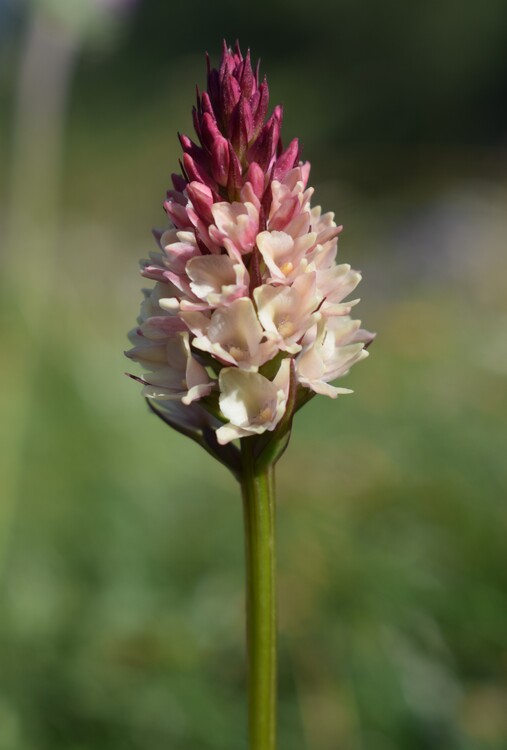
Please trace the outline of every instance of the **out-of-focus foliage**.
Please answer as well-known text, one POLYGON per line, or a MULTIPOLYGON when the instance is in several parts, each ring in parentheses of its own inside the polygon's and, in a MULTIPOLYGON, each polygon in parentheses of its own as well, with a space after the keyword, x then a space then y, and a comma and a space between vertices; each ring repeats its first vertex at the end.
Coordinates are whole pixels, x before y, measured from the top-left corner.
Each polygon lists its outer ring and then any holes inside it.
MULTIPOLYGON (((123 377, 125 330, 134 324, 142 283, 136 273, 137 259, 152 249, 149 227, 165 222, 159 206, 178 157, 176 130, 189 132, 194 83, 204 83, 203 50, 217 57, 221 36, 236 37, 263 58, 274 100, 286 105, 285 137, 300 136, 313 166, 318 199, 346 225, 341 240, 344 257, 363 271, 361 311, 366 325, 379 333, 371 358, 346 380, 356 393, 333 402, 317 397, 298 416, 291 447, 279 466, 280 690, 281 714, 280 747, 302 750, 501 750, 507 745, 507 551, 506 539, 507 321, 507 166, 506 162, 507 5, 499 0, 480 3, 314 3, 259 3, 247 20, 240 4, 139 2, 105 47, 76 48, 61 115, 65 119, 58 164, 45 181, 44 138, 34 142, 41 159, 23 180, 24 202, 16 205, 16 137, 20 133, 19 78, 32 18, 3 2, 0 89, 1 370, 0 641, 0 750, 146 750, 239 750, 245 747, 242 518, 237 488, 221 467, 147 413, 135 384, 123 377), (52 184, 53 200, 43 193, 52 184)), ((27 132, 46 133, 43 117, 27 132)))

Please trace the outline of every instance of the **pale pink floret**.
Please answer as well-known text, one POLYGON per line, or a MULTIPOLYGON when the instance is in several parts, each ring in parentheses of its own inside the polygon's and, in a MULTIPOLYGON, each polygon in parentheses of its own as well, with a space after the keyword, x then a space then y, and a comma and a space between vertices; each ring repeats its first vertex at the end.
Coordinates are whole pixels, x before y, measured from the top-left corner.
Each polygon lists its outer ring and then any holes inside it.
POLYGON ((201 252, 198 247, 196 240, 195 233, 190 230, 180 230, 170 229, 163 233, 160 240, 160 244, 164 252, 164 266, 169 270, 179 275, 184 273, 186 264, 192 257, 200 256, 201 252))
POLYGON ((291 286, 281 286, 264 285, 254 290, 254 297, 257 307, 259 319, 264 327, 269 340, 273 341, 279 349, 294 354, 301 350, 300 340, 309 328, 320 320, 321 314, 316 311, 321 299, 318 295, 316 285, 316 273, 308 272, 297 277, 291 286))
POLYGON ((303 350, 296 359, 296 367, 297 379, 301 384, 317 393, 334 398, 341 394, 352 393, 350 389, 331 386, 329 382, 347 374, 352 365, 368 356, 368 352, 364 348, 364 341, 357 342, 357 332, 361 322, 342 317, 334 318, 326 323, 325 318, 305 336, 303 350))
POLYGON ((216 254, 220 254, 220 243, 217 243, 210 235, 208 225, 197 213, 190 202, 187 207, 187 212, 196 234, 201 242, 207 249, 211 253, 216 254))
POLYGON ((335 236, 341 232, 343 228, 341 225, 337 226, 334 220, 335 215, 334 212, 327 212, 323 215, 321 206, 315 206, 311 208, 311 229, 317 233, 318 237, 318 242, 321 244, 329 240, 331 236, 335 236))
POLYGON ((311 209, 311 230, 317 234, 316 247, 311 256, 312 261, 318 269, 326 269, 332 267, 335 262, 338 246, 338 236, 344 227, 337 226, 334 220, 334 212, 328 212, 322 215, 320 205, 311 209))
POLYGON ((144 298, 141 304, 140 313, 138 317, 138 323, 143 324, 150 318, 163 315, 169 318, 178 319, 174 311, 165 313, 160 306, 161 299, 165 297, 169 291, 175 294, 178 290, 170 282, 166 283, 159 282, 151 289, 142 289, 144 298))
POLYGON ((175 333, 185 331, 186 327, 184 322, 179 316, 171 314, 165 314, 162 310, 160 315, 150 317, 140 325, 138 330, 141 335, 154 341, 158 340, 162 340, 175 333))
POLYGON ((325 299, 320 309, 323 315, 327 317, 336 315, 340 316, 349 314, 353 306, 359 302, 358 299, 345 302, 342 301, 354 290, 361 280, 361 274, 353 269, 347 264, 335 265, 328 269, 317 271, 317 287, 319 292, 325 299))
POLYGON ((276 355, 278 350, 275 344, 270 341, 263 341, 264 333, 256 314, 254 306, 250 298, 245 297, 234 301, 228 306, 215 310, 210 318, 199 312, 182 313, 181 316, 195 336, 192 343, 194 347, 211 354, 223 363, 236 366, 246 371, 256 371, 263 364, 276 355))
MULTIPOLYGON (((159 243, 162 248, 162 252, 150 253, 150 261, 142 263, 142 270, 143 276, 168 284, 168 292, 173 292, 175 297, 179 298, 185 295, 192 295, 186 271, 186 265, 191 258, 200 257, 201 253, 193 230, 178 230, 171 228, 160 235, 159 243)), ((169 298, 169 293, 164 296, 169 298)))
POLYGON ((191 257, 201 254, 196 241, 194 230, 179 230, 171 227, 158 235, 158 241, 161 251, 150 253, 149 260, 142 263, 142 270, 143 276, 163 282, 169 281, 174 275, 178 276, 184 273, 185 264, 191 257))
POLYGON ((235 439, 274 430, 284 415, 288 398, 290 381, 290 359, 284 359, 273 382, 258 373, 247 372, 236 368, 224 368, 219 374, 220 400, 220 407, 224 417, 230 422, 217 429, 217 441, 223 445, 235 439))
POLYGON ((160 307, 164 310, 176 312, 183 311, 208 310, 222 305, 226 305, 236 299, 248 295, 248 286, 249 280, 248 273, 242 261, 234 262, 226 255, 208 255, 190 258, 185 268, 185 274, 175 279, 179 285, 172 284, 170 291, 174 294, 160 299, 160 307))
POLYGON ((136 346, 126 354, 130 358, 137 361, 149 372, 140 380, 145 384, 143 395, 148 398, 163 400, 180 400, 186 405, 209 394, 214 386, 205 369, 191 354, 188 331, 172 335, 164 341, 153 342, 140 336, 136 346))
POLYGON ((312 187, 305 190, 305 183, 302 176, 302 167, 297 167, 288 173, 281 182, 274 180, 271 187, 272 198, 267 225, 269 230, 283 231, 295 238, 307 233, 310 229, 311 214, 310 209, 310 199, 314 191, 312 187))
POLYGON ((173 191, 171 198, 164 202, 164 208, 170 219, 173 225, 179 229, 192 229, 192 223, 186 209, 192 205, 187 202, 187 196, 182 193, 173 191))
MULTIPOLYGON (((143 289, 144 298, 141 304, 140 314, 138 317, 139 326, 129 334, 130 340, 136 345, 142 342, 147 345, 151 342, 164 339, 177 332, 186 330, 185 324, 174 311, 167 312, 161 309, 160 304, 160 300, 167 292, 171 285, 163 283, 157 283, 153 289, 143 289)), ((173 292, 178 291, 173 287, 173 292)))
POLYGON ((254 246, 259 227, 259 215, 258 208, 252 203, 235 202, 231 203, 223 202, 212 205, 211 209, 215 224, 209 227, 210 237, 219 245, 223 246, 233 258, 249 253, 254 246))
POLYGON ((241 189, 240 194, 241 201, 243 204, 250 203, 254 205, 259 213, 261 206, 260 199, 264 192, 265 175, 261 173, 260 178, 260 184, 257 185, 258 192, 256 193, 254 185, 248 180, 241 189))
POLYGON ((291 284, 300 274, 305 272, 308 266, 308 261, 305 255, 315 244, 316 237, 315 233, 309 233, 295 239, 287 233, 279 231, 263 231, 257 237, 257 246, 270 273, 270 277, 266 280, 274 283, 291 284))
MULTIPOLYGON (((202 301, 201 309, 226 305, 238 298, 248 294, 249 275, 241 260, 234 261, 227 255, 206 255, 201 257, 191 259, 186 266, 186 272, 190 281, 190 288, 195 297, 202 301)), ((195 306, 182 305, 182 309, 199 309, 195 306)))
POLYGON ((303 164, 288 172, 281 181, 277 180, 273 180, 271 185, 272 197, 272 201, 269 216, 270 220, 274 216, 282 204, 290 197, 297 196, 299 205, 305 210, 310 210, 310 199, 314 191, 313 187, 306 190, 306 183, 303 172, 303 164))

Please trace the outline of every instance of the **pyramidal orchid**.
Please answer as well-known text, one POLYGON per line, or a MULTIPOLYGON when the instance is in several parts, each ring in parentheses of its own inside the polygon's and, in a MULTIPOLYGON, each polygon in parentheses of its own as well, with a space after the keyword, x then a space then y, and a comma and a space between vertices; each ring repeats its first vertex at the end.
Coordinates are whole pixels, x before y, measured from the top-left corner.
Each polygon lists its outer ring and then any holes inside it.
POLYGON ((133 347, 126 355, 140 364, 145 374, 133 378, 143 384, 143 393, 153 411, 169 425, 194 440, 230 469, 242 486, 246 541, 250 750, 276 750, 276 603, 274 526, 274 465, 287 446, 295 412, 317 393, 334 398, 351 390, 331 384, 367 355, 366 349, 374 337, 349 316, 357 300, 347 300, 362 277, 347 264, 336 263, 339 232, 333 215, 310 205, 314 190, 308 186, 310 164, 302 161, 297 138, 283 149, 281 137, 283 109, 276 105, 270 115, 268 84, 259 78, 259 65, 253 70, 249 52, 243 57, 238 44, 233 51, 224 45, 219 69, 208 64, 206 92, 198 93, 192 117, 197 138, 179 135, 183 155, 164 204, 169 227, 155 234, 158 247, 142 265, 142 276, 156 283, 145 291, 137 327, 129 334, 133 347))

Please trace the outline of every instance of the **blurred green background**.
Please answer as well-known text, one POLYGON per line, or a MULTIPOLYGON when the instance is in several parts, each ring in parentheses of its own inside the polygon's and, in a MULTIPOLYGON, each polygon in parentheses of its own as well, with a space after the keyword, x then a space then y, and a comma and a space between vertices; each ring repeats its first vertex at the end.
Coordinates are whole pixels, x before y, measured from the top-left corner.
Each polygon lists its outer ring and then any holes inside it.
POLYGON ((346 379, 356 394, 333 402, 317 397, 298 416, 290 448, 279 466, 280 750, 499 750, 507 748, 507 549, 506 482, 507 374, 507 4, 502 0, 428 2, 324 0, 275 0, 171 3, 160 0, 50 0, 28 3, 0 0, 1 455, 0 554, 0 750, 242 750, 246 749, 242 519, 238 489, 222 467, 149 414, 134 383, 123 376, 125 332, 133 326, 141 298, 137 262, 154 247, 149 228, 165 224, 161 202, 179 156, 177 129, 190 134, 194 84, 204 85, 204 50, 217 62, 222 37, 252 48, 270 82, 271 102, 285 104, 285 140, 299 135, 311 165, 317 200, 344 225, 339 256, 364 272, 359 311, 366 326, 379 334, 368 359, 346 379))

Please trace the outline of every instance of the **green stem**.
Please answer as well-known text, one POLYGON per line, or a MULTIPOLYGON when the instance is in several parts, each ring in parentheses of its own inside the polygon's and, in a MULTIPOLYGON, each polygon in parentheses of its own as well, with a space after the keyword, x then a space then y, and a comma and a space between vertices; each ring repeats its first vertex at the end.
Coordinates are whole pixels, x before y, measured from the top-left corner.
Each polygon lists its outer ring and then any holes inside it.
POLYGON ((252 438, 242 439, 242 472, 241 483, 243 496, 246 552, 246 584, 248 672, 250 750, 276 750, 276 713, 277 633, 275 544, 275 494, 273 465, 258 470, 252 452, 252 438))

